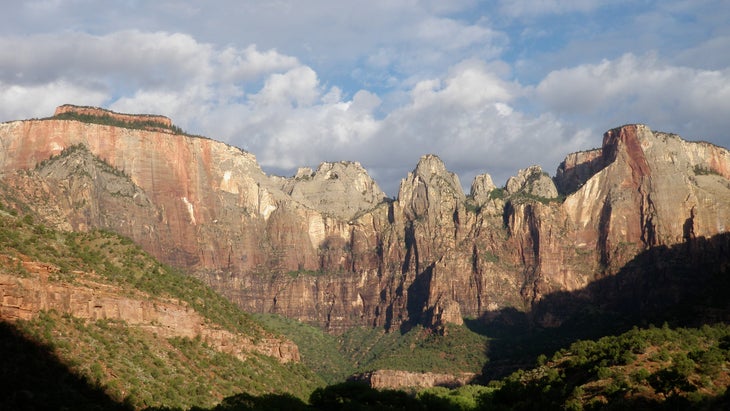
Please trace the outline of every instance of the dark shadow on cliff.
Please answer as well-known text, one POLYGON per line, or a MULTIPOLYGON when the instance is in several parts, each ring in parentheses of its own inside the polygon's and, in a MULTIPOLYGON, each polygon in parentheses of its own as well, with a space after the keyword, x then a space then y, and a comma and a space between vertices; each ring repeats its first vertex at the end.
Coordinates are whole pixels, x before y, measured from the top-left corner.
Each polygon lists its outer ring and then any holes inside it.
POLYGON ((708 238, 687 238, 685 242, 670 247, 657 246, 640 253, 615 274, 596 280, 583 289, 572 292, 558 292, 544 296, 527 314, 511 309, 488 313, 478 320, 467 321, 467 327, 492 338, 487 349, 490 362, 483 367, 484 380, 502 377, 518 368, 531 366, 539 354, 548 354, 579 339, 593 339, 624 332, 635 326, 642 327, 667 323, 671 326, 697 327, 702 325, 730 321, 730 232, 708 238), (543 326, 557 320, 561 325, 554 327, 543 326))
POLYGON ((73 373, 57 359, 50 347, 38 343, 27 338, 12 324, 0 321, 0 354, 3 362, 0 368, 0 410, 58 410, 62 409, 75 410, 127 410, 131 408, 115 402, 99 388, 91 384, 85 379, 73 373))
POLYGON ((422 272, 417 275, 412 283, 407 289, 408 297, 406 306, 408 314, 409 321, 402 323, 400 327, 400 332, 402 335, 408 333, 415 325, 424 323, 426 314, 423 312, 423 308, 427 305, 430 286, 433 275, 434 263, 425 268, 422 272))

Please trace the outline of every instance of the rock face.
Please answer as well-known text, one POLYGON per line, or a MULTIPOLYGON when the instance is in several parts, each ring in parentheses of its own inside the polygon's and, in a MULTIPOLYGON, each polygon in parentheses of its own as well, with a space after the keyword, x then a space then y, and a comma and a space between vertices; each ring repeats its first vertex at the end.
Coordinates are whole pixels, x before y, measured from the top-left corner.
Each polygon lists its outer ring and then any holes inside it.
POLYGON ((395 370, 379 370, 359 375, 355 379, 366 382, 373 388, 382 389, 430 388, 438 386, 450 388, 454 388, 468 384, 477 376, 475 374, 465 373, 457 375, 433 373, 417 373, 395 370))
POLYGON ((533 166, 519 171, 517 176, 511 177, 507 180, 506 187, 507 193, 512 194, 524 193, 528 195, 550 199, 554 198, 558 196, 558 191, 550 176, 543 172, 540 166, 533 166))
POLYGON ((361 165, 356 162, 338 162, 336 163, 322 163, 315 172, 308 168, 301 168, 293 178, 287 180, 281 189, 294 200, 313 209, 321 211, 341 219, 349 219, 357 214, 371 209, 383 202, 386 196, 361 165))
POLYGON ((489 174, 482 174, 476 176, 473 181, 471 187, 470 194, 477 204, 483 204, 487 202, 490 198, 489 197, 490 193, 497 188, 489 174))
MULTIPOLYGON (((93 320, 108 319, 125 321, 127 325, 140 328, 166 338, 175 337, 200 338, 215 349, 234 355, 243 361, 252 353, 258 353, 273 357, 284 363, 299 360, 298 347, 292 342, 271 337, 265 337, 254 343, 249 337, 209 326, 201 315, 179 301, 157 299, 141 292, 129 297, 129 291, 95 281, 93 273, 75 272, 79 278, 74 285, 49 280, 49 276, 59 269, 49 264, 31 261, 22 261, 23 269, 30 274, 28 278, 20 278, 15 275, 0 274, 0 319, 8 321, 33 319, 41 311, 54 310, 63 314, 69 314, 77 318, 93 320)), ((7 266, 9 257, 0 255, 0 262, 7 266)))
POLYGON ((149 123, 152 129, 155 125, 164 128, 169 128, 173 126, 171 119, 167 117, 158 115, 138 114, 128 114, 118 113, 100 108, 95 107, 79 106, 67 104, 57 107, 54 113, 54 117, 71 114, 76 115, 98 117, 107 117, 122 122, 134 124, 135 123, 149 123))
MULTIPOLYGON (((688 142, 669 134, 654 132, 642 125, 627 125, 605 133, 601 149, 569 155, 560 166, 554 181, 538 167, 530 167, 511 179, 504 190, 496 189, 488 176, 477 177, 467 198, 458 179, 435 155, 424 156, 401 184, 397 200, 388 200, 358 163, 325 163, 315 171, 304 169, 288 180, 264 175, 252 154, 208 139, 50 118, 0 124, 0 171, 7 205, 11 196, 31 205, 50 223, 67 229, 84 230, 100 227, 128 236, 162 261, 188 269, 248 311, 278 313, 337 331, 357 324, 398 330, 420 322, 438 329, 467 317, 492 317, 506 310, 531 311, 548 296, 562 293, 605 294, 605 290, 586 288, 598 280, 613 276, 640 254, 659 247, 670 247, 727 233, 730 222, 730 152, 707 143, 688 142)), ((534 313, 535 320, 546 326, 561 323, 561 313, 534 313)))

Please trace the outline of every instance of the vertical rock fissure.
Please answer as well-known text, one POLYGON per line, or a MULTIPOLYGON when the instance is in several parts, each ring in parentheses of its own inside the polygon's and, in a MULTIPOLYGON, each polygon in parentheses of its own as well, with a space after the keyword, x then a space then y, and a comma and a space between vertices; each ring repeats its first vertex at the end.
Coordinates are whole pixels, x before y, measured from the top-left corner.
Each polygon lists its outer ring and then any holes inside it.
POLYGON ((643 182, 639 186, 639 192, 641 197, 640 208, 641 234, 640 238, 646 249, 650 248, 657 244, 657 239, 656 226, 654 222, 654 219, 656 215, 656 210, 650 194, 651 190, 645 190, 643 182))
POLYGON ((695 207, 693 206, 690 210, 690 216, 685 221, 683 225, 683 237, 685 242, 689 242, 695 238, 694 224, 695 214, 695 207))
POLYGON ((480 313, 482 312, 482 290, 481 271, 479 268, 479 254, 477 245, 473 243, 472 252, 472 275, 475 287, 476 294, 475 298, 477 305, 477 312, 480 313))
POLYGON ((611 245, 609 237, 610 231, 610 226, 612 210, 612 206, 610 201, 610 197, 607 197, 604 202, 603 206, 600 213, 598 232, 599 234, 597 244, 601 266, 605 269, 610 268, 611 258, 611 251, 610 249, 611 245))

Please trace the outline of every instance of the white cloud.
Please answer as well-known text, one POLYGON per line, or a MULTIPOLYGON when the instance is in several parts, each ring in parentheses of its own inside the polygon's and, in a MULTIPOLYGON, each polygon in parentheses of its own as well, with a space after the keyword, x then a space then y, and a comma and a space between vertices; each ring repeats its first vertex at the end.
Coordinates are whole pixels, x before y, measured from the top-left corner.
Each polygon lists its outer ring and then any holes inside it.
POLYGON ((205 129, 253 152, 264 167, 291 175, 297 166, 314 166, 323 161, 352 160, 362 162, 388 193, 395 194, 399 179, 413 168, 421 155, 431 153, 441 156, 453 170, 462 174, 466 186, 476 173, 489 172, 502 182, 519 168, 540 162, 551 172, 566 153, 577 147, 586 148, 586 133, 561 124, 555 117, 547 115, 533 117, 514 108, 510 103, 524 94, 524 89, 518 84, 504 79, 492 69, 502 69, 470 59, 452 67, 446 75, 419 82, 412 89, 408 100, 380 120, 375 116, 382 100, 371 92, 361 90, 348 100, 335 88, 324 88, 310 67, 298 67, 285 73, 271 73, 258 93, 249 95, 237 104, 212 108, 203 118, 205 129))
POLYGON ((261 105, 289 105, 295 107, 306 107, 312 105, 320 95, 319 84, 316 73, 309 67, 301 66, 280 74, 273 74, 268 77, 262 90, 251 98, 261 105))
MULTIPOLYGON (((259 50, 256 46, 219 48, 180 34, 125 31, 102 36, 71 32, 52 40, 44 34, 21 39, 23 48, 41 50, 40 54, 26 53, 16 60, 0 51, 0 65, 12 67, 5 75, 7 79, 23 78, 1 95, 8 103, 0 107, 0 116, 7 119, 25 117, 22 113, 35 113, 42 108, 42 116, 51 115, 54 106, 66 103, 104 105, 116 111, 166 114, 186 130, 229 142, 253 152, 265 168, 287 172, 304 165, 316 166, 321 161, 353 160, 362 162, 374 175, 387 179, 379 183, 390 193, 397 192, 397 181, 413 168, 421 154, 433 153, 441 156, 456 172, 464 173, 466 186, 475 172, 489 171, 500 182, 517 169, 540 161, 549 168, 556 166, 567 147, 579 144, 575 133, 551 116, 531 116, 519 111, 513 103, 525 93, 524 87, 507 79, 510 73, 502 63, 488 64, 479 59, 467 59, 444 70, 442 74, 423 78, 404 88, 408 93, 399 106, 379 115, 381 97, 363 89, 348 98, 339 88, 322 84, 314 69, 274 50, 259 50), (55 97, 43 104, 37 101, 48 94, 55 97)), ((444 33, 434 33, 435 38, 447 35, 453 27, 447 24, 444 33)), ((19 39, 0 38, 7 45, 19 39)))
POLYGON ((535 117, 514 109, 509 103, 522 95, 524 91, 519 85, 502 79, 483 65, 471 61, 454 66, 446 78, 424 81, 416 85, 411 95, 412 100, 386 117, 377 135, 372 139, 376 141, 375 146, 387 146, 387 152, 370 153, 372 162, 380 167, 386 167, 390 164, 400 164, 404 172, 411 169, 420 155, 430 153, 437 154, 455 171, 462 175, 462 184, 469 185, 474 174, 487 171, 501 182, 521 168, 533 164, 542 164, 550 173, 568 152, 588 145, 585 131, 575 130, 565 126, 553 116, 543 115, 535 117))
POLYGON ((594 127, 610 127, 630 122, 646 123, 652 128, 679 133, 687 137, 704 138, 713 137, 718 138, 730 125, 730 121, 723 113, 730 112, 730 69, 718 70, 708 70, 670 65, 653 55, 636 56, 631 53, 614 60, 604 60, 597 64, 586 64, 552 72, 536 87, 536 95, 549 110, 579 119, 583 123, 593 123, 594 127))
POLYGON ((204 67, 201 63, 209 60, 212 47, 197 42, 187 35, 176 33, 144 33, 133 30, 98 36, 75 32, 17 37, 0 37, 0 64, 3 68, 1 80, 30 84, 44 83, 61 79, 80 83, 103 79, 125 83, 123 87, 174 87, 182 79, 199 74, 204 67))
POLYGON ((56 107, 69 102, 73 102, 77 104, 97 106, 102 104, 108 97, 106 93, 63 81, 56 81, 44 84, 30 85, 9 84, 0 81, 0 118, 5 119, 0 121, 30 118, 39 118, 48 117, 52 115, 56 107))
POLYGON ((272 49, 262 52, 257 49, 256 45, 250 45, 243 50, 239 50, 231 46, 226 48, 216 55, 216 62, 221 68, 221 75, 223 80, 235 82, 253 80, 265 73, 281 71, 297 67, 299 64, 298 60, 294 57, 283 55, 272 49))
POLYGON ((296 58, 280 54, 274 50, 260 52, 253 44, 241 50, 230 46, 220 50, 209 44, 198 42, 187 34, 158 32, 151 33, 128 30, 99 36, 76 32, 0 37, 0 80, 28 84, 39 84, 60 79, 77 82, 94 81, 105 84, 110 87, 137 88, 176 89, 187 82, 199 80, 236 83, 255 80, 268 73, 290 69, 299 65, 296 58))
POLYGON ((598 145, 603 130, 629 122, 644 122, 655 128, 728 145, 728 79, 728 7, 717 0, 620 4, 603 0, 480 1, 380 0, 369 2, 314 0, 304 6, 293 0, 270 2, 210 2, 204 7, 188 2, 128 2, 114 6, 86 0, 68 0, 2 5, 0 15, 6 17, 0 27, 0 121, 50 115, 56 105, 67 103, 102 105, 118 111, 166 114, 186 130, 233 143, 253 152, 267 169, 288 173, 294 167, 334 160, 360 160, 390 193, 423 153, 438 153, 468 186, 472 173, 488 171, 500 182, 519 168, 538 163, 551 173, 567 152, 598 145))

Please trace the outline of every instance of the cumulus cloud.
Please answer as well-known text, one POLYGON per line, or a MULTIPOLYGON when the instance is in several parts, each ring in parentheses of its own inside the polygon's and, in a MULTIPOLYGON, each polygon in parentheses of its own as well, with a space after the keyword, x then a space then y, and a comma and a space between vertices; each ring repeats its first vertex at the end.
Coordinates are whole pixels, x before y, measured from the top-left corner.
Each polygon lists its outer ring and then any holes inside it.
POLYGON ((670 65, 652 54, 640 56, 626 54, 614 60, 604 60, 596 64, 586 64, 550 72, 536 87, 536 95, 548 110, 599 126, 610 127, 630 122, 645 123, 656 129, 671 131, 695 138, 722 137, 718 134, 730 126, 727 117, 721 114, 730 112, 730 69, 718 70, 709 70, 670 65))
POLYGON ((47 83, 30 85, 16 84, 10 84, 0 81, 0 118, 7 120, 12 120, 30 118, 41 118, 51 116, 56 107, 71 101, 81 105, 100 105, 109 97, 105 92, 70 83, 62 80, 47 83))
MULTIPOLYGON (((508 79, 509 73, 502 64, 471 58, 447 68, 440 74, 414 81, 397 107, 379 115, 381 97, 363 89, 348 97, 337 87, 323 84, 313 68, 274 50, 260 50, 255 46, 218 48, 177 33, 125 31, 100 36, 71 32, 54 39, 42 35, 25 38, 0 38, 0 45, 20 41, 23 48, 41 50, 39 54, 25 53, 15 60, 8 53, 0 54, 0 62, 5 68, 3 81, 15 81, 0 97, 9 103, 0 108, 0 116, 7 119, 25 117, 20 112, 48 116, 56 105, 69 103, 106 106, 116 111, 166 114, 185 129, 231 143, 253 152, 265 168, 286 174, 301 166, 314 166, 323 161, 351 160, 362 162, 389 193, 396 193, 398 180, 413 168, 421 155, 429 153, 440 155, 452 169, 460 173, 467 186, 475 173, 491 172, 497 181, 504 180, 518 168, 539 162, 550 168, 556 165, 566 148, 580 143, 581 134, 562 125, 558 119, 549 115, 529 116, 515 107, 514 102, 526 94, 523 86, 508 79), (514 165, 517 157, 523 163, 514 165)), ((443 33, 436 33, 434 38, 448 35, 453 27, 447 24, 443 33)))
POLYGON ((564 125, 555 117, 547 115, 534 117, 516 110, 510 103, 524 94, 523 87, 501 77, 482 62, 470 60, 453 66, 445 76, 420 81, 410 90, 408 101, 379 120, 374 114, 381 101, 376 95, 362 90, 349 100, 343 99, 334 89, 326 89, 310 76, 313 72, 306 68, 298 68, 289 73, 272 75, 261 90, 237 108, 236 125, 227 131, 233 135, 231 141, 254 152, 262 165, 290 174, 296 166, 316 166, 320 161, 353 160, 362 162, 388 193, 396 193, 399 180, 414 168, 421 155, 432 153, 441 156, 450 168, 462 175, 463 182, 467 187, 475 174, 489 172, 502 182, 521 167, 540 163, 551 172, 567 152, 576 147, 585 148, 587 133, 564 125), (306 97, 306 104, 291 104, 298 99, 287 94, 282 98, 272 83, 282 82, 287 84, 296 79, 306 79, 300 85, 286 88, 306 97), (517 158, 522 164, 514 164, 517 158))
POLYGON ((534 164, 541 164, 550 172, 567 152, 586 145, 586 130, 576 130, 564 125, 551 115, 532 116, 514 108, 510 103, 522 96, 525 91, 520 85, 501 78, 485 65, 470 61, 454 66, 445 78, 423 81, 416 85, 411 94, 411 101, 387 116, 374 139, 380 142, 374 146, 388 146, 388 153, 374 153, 373 162, 386 168, 388 164, 402 164, 402 171, 412 168, 420 155, 430 153, 440 155, 449 167, 462 175, 462 183, 468 185, 475 174, 489 172, 498 181, 504 181, 519 168, 534 164))
POLYGON ((316 166, 320 161, 359 160, 391 195, 397 192, 398 180, 414 167, 420 156, 429 152, 441 156, 449 168, 459 173, 466 187, 475 173, 489 172, 498 183, 527 165, 539 164, 551 173, 567 152, 598 146, 602 131, 627 122, 642 122, 659 129, 730 145, 723 133, 728 129, 729 91, 727 16, 730 8, 715 0, 700 3, 678 0, 623 7, 604 0, 501 1, 497 2, 419 0, 356 2, 313 0, 304 7, 294 0, 267 2, 212 2, 203 7, 193 2, 133 2, 111 7, 84 0, 12 3, 2 7, 6 18, 0 28, 0 121, 50 115, 57 104, 70 103, 105 106, 117 111, 157 113, 170 116, 182 129, 234 144, 254 153, 266 170, 287 175, 299 166, 316 166))
POLYGON ((40 84, 62 79, 79 83, 102 79, 122 83, 127 87, 174 87, 183 79, 198 74, 201 69, 200 61, 209 60, 210 46, 198 43, 188 35, 176 33, 144 33, 133 30, 99 36, 90 35, 85 33, 69 32, 61 34, 42 34, 22 37, 12 36, 0 38, 0 63, 3 67, 1 80, 24 84, 40 84))
MULTIPOLYGON (((136 112, 143 111, 165 114, 181 121, 185 126, 194 127, 200 122, 199 117, 209 111, 211 107, 228 105, 243 97, 250 87, 252 92, 258 91, 259 83, 274 73, 283 73, 302 66, 296 58, 279 53, 274 49, 261 51, 253 44, 241 49, 230 46, 217 48, 210 44, 198 42, 187 34, 128 30, 101 35, 72 32, 51 35, 13 36, 0 37, 0 83, 7 85, 0 93, 8 98, 15 95, 16 103, 0 108, 0 120, 12 120, 17 112, 37 114, 37 110, 49 110, 53 104, 70 102, 81 104, 106 105, 115 110, 136 112), (35 104, 38 95, 46 92, 44 104, 35 104), (30 111, 19 111, 17 105, 37 108, 30 111)), ((276 78, 272 77, 270 87, 277 87, 276 78)), ((291 91, 302 101, 301 91, 291 91)))
POLYGON ((319 95, 318 84, 318 79, 316 73, 309 67, 302 66, 280 74, 273 74, 268 77, 264 86, 259 93, 252 97, 261 105, 285 105, 295 107, 306 107, 311 105, 319 95))

